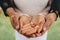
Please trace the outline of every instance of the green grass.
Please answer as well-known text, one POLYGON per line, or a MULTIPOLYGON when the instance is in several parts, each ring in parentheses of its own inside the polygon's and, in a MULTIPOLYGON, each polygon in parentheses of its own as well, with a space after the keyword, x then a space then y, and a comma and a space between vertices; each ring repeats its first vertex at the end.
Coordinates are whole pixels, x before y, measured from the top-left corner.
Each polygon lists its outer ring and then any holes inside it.
POLYGON ((58 19, 51 27, 51 28, 48 33, 48 40, 60 40, 60 19, 58 19))
MULTIPOLYGON (((12 26, 11 25, 9 18, 4 16, 3 12, 0 12, 0 40, 15 40, 15 32, 12 26)), ((49 31, 48 30, 48 35, 47 40, 60 40, 60 19, 59 19, 54 23, 53 23, 49 31)))
POLYGON ((11 25, 9 18, 4 16, 3 12, 0 12, 0 40, 15 40, 15 35, 14 30, 11 25))

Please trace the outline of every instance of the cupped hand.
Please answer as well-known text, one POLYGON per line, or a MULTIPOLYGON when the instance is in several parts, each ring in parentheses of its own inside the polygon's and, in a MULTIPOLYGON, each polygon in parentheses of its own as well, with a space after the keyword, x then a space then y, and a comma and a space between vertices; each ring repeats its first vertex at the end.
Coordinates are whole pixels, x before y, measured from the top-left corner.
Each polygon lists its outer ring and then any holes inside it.
POLYGON ((37 37, 42 35, 49 29, 52 24, 56 19, 56 14, 55 13, 51 13, 47 15, 46 16, 46 17, 39 15, 34 16, 32 17, 24 15, 22 16, 18 16, 20 15, 11 8, 10 7, 7 11, 8 14, 10 18, 11 22, 12 25, 14 29, 15 29, 21 34, 26 36, 27 37, 37 37))
POLYGON ((12 8, 8 8, 7 11, 6 11, 10 18, 11 23, 14 29, 18 30, 19 28, 19 23, 20 17, 17 12, 14 12, 16 11, 12 8))
POLYGON ((40 35, 40 31, 42 30, 43 25, 45 22, 45 20, 43 16, 37 15, 36 16, 30 17, 26 16, 22 16, 20 20, 21 27, 20 28, 19 32, 24 35, 28 37, 36 37, 40 35))
POLYGON ((45 20, 46 20, 43 26, 43 29, 41 31, 41 35, 43 35, 47 30, 48 32, 48 28, 49 30, 52 24, 53 23, 54 23, 57 17, 55 13, 48 13, 50 14, 46 15, 45 20))

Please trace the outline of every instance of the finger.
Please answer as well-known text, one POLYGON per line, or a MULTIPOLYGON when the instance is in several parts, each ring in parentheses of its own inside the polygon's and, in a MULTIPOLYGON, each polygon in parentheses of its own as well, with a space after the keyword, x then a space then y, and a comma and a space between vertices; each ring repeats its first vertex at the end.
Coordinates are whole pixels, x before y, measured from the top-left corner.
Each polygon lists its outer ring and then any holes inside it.
POLYGON ((31 21, 31 25, 35 25, 39 24, 40 19, 39 21, 40 16, 33 16, 31 21))
POLYGON ((36 34, 31 34, 30 37, 36 37, 36 34))
POLYGON ((46 17, 46 21, 43 27, 42 34, 43 34, 51 27, 52 23, 56 20, 56 16, 55 13, 50 13, 52 14, 48 14, 46 17))
POLYGON ((43 16, 37 15, 38 16, 34 16, 31 23, 32 25, 36 25, 34 27, 38 26, 38 27, 37 30, 38 28, 38 32, 39 34, 41 30, 43 26, 43 25, 45 22, 45 18, 43 16))
POLYGON ((24 35, 30 35, 36 32, 38 27, 37 25, 35 28, 30 27, 32 26, 28 24, 29 25, 25 25, 21 30, 23 31, 21 32, 26 34, 24 35))
POLYGON ((39 26, 38 31, 38 33, 40 33, 42 29, 45 22, 45 18, 44 20, 42 20, 40 24, 37 26, 39 26))
POLYGON ((53 22, 51 20, 47 20, 44 26, 44 30, 48 30, 52 24, 53 22))
POLYGON ((21 16, 20 21, 20 22, 22 28, 23 26, 30 23, 31 19, 30 17, 26 16, 21 16))
POLYGON ((17 17, 14 15, 10 17, 11 23, 14 29, 19 29, 19 17, 17 17))
POLYGON ((41 33, 36 33, 36 37, 37 37, 41 36, 41 33))
POLYGON ((22 34, 25 34, 29 29, 30 31, 31 26, 32 25, 29 24, 25 25, 21 28, 20 29, 22 34))
POLYGON ((51 26, 52 25, 52 21, 51 20, 47 20, 43 27, 42 32, 41 30, 41 35, 43 35, 47 30, 48 32, 48 30, 51 26))
POLYGON ((35 38, 33 37, 37 37, 41 36, 41 33, 34 33, 28 36, 35 38))
POLYGON ((8 8, 6 12, 7 12, 7 13, 11 18, 11 16, 16 14, 15 10, 12 8, 8 8))
POLYGON ((26 25, 22 28, 21 29, 22 31, 21 32, 26 35, 30 35, 36 32, 38 28, 38 26, 34 27, 34 28, 30 26, 32 25, 28 24, 26 25))
POLYGON ((37 26, 33 28, 31 26, 30 30, 26 32, 28 35, 32 34, 37 32, 39 26, 37 26))
POLYGON ((56 17, 55 13, 50 13, 52 14, 48 14, 46 17, 46 21, 44 25, 44 31, 46 29, 47 31, 55 20, 56 18, 56 17))
POLYGON ((31 23, 33 25, 37 25, 45 18, 43 16, 37 15, 38 16, 33 16, 31 23))

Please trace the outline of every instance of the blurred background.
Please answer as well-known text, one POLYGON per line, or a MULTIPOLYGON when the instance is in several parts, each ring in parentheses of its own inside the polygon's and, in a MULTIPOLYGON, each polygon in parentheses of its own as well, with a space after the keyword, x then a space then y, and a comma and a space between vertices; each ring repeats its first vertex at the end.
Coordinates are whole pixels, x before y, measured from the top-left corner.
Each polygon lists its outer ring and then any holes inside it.
MULTIPOLYGON (((15 40, 15 31, 12 26, 10 22, 10 21, 9 17, 6 17, 0 7, 0 40, 15 40)), ((58 18, 56 22, 54 22, 48 32, 48 35, 47 40, 60 40, 60 18, 58 18)))

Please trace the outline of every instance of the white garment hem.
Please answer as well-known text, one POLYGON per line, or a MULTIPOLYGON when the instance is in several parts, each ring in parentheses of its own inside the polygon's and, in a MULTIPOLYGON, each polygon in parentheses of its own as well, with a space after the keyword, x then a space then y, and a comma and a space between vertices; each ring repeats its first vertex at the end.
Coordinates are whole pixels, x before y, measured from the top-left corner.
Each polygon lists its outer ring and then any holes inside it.
POLYGON ((27 38, 24 36, 20 34, 16 31, 16 40, 47 40, 47 32, 43 35, 39 37, 33 38, 27 38))

